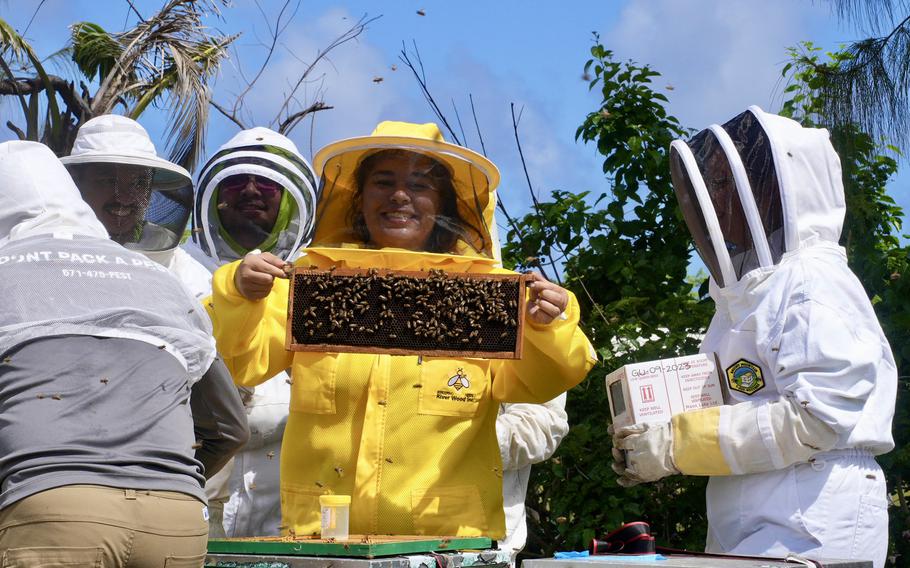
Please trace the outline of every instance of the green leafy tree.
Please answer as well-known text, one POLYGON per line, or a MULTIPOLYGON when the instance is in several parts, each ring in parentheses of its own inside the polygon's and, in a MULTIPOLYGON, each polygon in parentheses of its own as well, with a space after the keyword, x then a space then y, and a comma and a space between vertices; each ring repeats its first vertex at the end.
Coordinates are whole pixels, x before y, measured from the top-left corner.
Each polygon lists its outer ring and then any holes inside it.
POLYGON ((236 38, 213 35, 201 22, 205 14, 217 11, 223 0, 168 0, 156 14, 121 32, 109 32, 97 24, 86 22, 72 24, 69 44, 51 57, 70 57, 78 73, 75 77, 65 78, 49 73, 30 45, 6 22, 0 19, 0 95, 17 99, 23 113, 24 129, 10 121, 6 124, 21 139, 42 141, 61 156, 69 153, 79 126, 93 117, 119 111, 135 120, 153 104, 165 109, 169 118, 168 143, 171 160, 192 168, 202 151, 210 99, 208 85, 213 80, 229 44, 236 38), (46 101, 42 111, 41 98, 46 101))
POLYGON ((550 200, 540 202, 510 230, 504 252, 505 260, 518 267, 535 267, 541 258, 562 258, 564 284, 576 294, 586 315, 583 325, 602 359, 585 382, 568 393, 567 409, 572 429, 553 459, 534 468, 527 504, 532 510, 528 555, 549 554, 557 550, 586 548, 592 538, 630 520, 649 520, 662 545, 702 547, 705 539, 704 479, 676 476, 654 484, 625 490, 617 485, 611 466, 611 442, 606 432, 610 418, 604 386, 605 373, 625 363, 697 352, 700 334, 706 326, 714 306, 698 293, 699 280, 687 276, 693 247, 678 210, 669 174, 669 148, 671 141, 689 134, 666 110, 667 97, 653 88, 653 80, 660 75, 648 66, 618 61, 596 39, 584 71, 590 75, 590 88, 601 91, 601 107, 589 114, 577 132, 577 139, 594 145, 604 158, 603 169, 611 191, 596 198, 588 193, 552 192, 550 200))

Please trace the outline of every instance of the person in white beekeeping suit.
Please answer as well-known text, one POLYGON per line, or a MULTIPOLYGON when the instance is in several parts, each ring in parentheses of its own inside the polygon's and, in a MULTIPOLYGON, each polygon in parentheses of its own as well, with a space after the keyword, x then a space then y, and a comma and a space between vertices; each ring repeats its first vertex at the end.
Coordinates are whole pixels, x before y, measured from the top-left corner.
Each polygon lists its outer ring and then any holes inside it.
POLYGON ((515 566, 517 554, 524 548, 527 538, 527 526, 525 502, 530 474, 532 465, 550 459, 569 430, 567 415, 565 411, 566 394, 564 393, 544 404, 513 403, 502 403, 496 423, 496 431, 501 454, 503 474, 503 496, 506 525, 506 537, 497 542, 498 547, 509 552, 511 565, 515 566))
MULTIPOLYGON (((496 421, 496 430, 502 465, 503 493, 503 505, 505 517, 505 537, 497 541, 497 548, 510 552, 510 566, 515 566, 518 554, 524 549, 528 537, 526 508, 525 504, 532 465, 546 461, 554 454, 562 440, 569 432, 568 418, 565 410, 566 394, 564 393, 543 404, 523 403, 501 403, 496 421)), ((501 267, 502 260, 498 228, 495 224, 491 227, 492 249, 494 258, 501 267)))
POLYGON ((710 292, 717 309, 700 349, 716 353, 733 404, 676 415, 670 424, 639 424, 614 432, 614 466, 622 486, 651 481, 677 473, 711 476, 707 489, 708 551, 784 557, 789 551, 813 558, 868 559, 878 568, 884 567, 888 535, 887 496, 884 475, 874 457, 894 448, 891 430, 897 379, 894 358, 862 285, 849 269, 844 249, 838 245, 846 209, 840 163, 825 130, 804 128, 792 120, 767 113, 754 106, 722 126, 712 125, 688 142, 674 141, 671 148, 671 173, 678 200, 700 256, 710 272, 710 292))
POLYGON ((178 246, 186 228, 192 208, 193 193, 192 178, 184 168, 159 157, 147 132, 138 122, 127 117, 111 114, 93 118, 82 125, 77 133, 71 155, 60 159, 67 167, 85 201, 89 204, 114 241, 151 259, 168 268, 198 299, 211 294, 211 273, 178 246))
MULTIPOLYGON (((267 128, 258 127, 239 132, 218 150, 203 167, 199 176, 193 215, 193 243, 186 245, 190 254, 213 272, 220 266, 241 258, 254 249, 272 253, 287 261, 294 260, 297 251, 308 243, 313 231, 317 187, 314 173, 293 142, 284 136, 267 128)), ((244 449, 235 456, 233 466, 226 467, 207 486, 212 514, 210 535, 231 537, 280 535, 279 463, 282 438, 290 401, 290 379, 285 371, 253 389, 243 389, 251 437, 244 449)))

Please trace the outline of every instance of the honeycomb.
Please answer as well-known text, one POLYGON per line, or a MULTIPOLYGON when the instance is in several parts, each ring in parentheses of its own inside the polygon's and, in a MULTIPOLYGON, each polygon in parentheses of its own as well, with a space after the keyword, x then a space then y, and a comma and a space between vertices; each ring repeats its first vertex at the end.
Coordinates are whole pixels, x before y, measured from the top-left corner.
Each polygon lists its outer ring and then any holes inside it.
POLYGON ((288 331, 288 349, 302 351, 353 352, 495 358, 520 358, 525 292, 525 278, 516 274, 475 274, 449 273, 439 270, 420 272, 340 269, 332 270, 296 268, 291 277, 288 331))

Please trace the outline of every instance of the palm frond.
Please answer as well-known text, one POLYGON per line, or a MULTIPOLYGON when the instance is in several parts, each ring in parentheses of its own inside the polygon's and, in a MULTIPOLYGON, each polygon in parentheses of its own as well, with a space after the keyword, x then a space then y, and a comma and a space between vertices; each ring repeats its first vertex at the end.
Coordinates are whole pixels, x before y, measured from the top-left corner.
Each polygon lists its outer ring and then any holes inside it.
POLYGON ((209 33, 201 21, 205 14, 216 10, 223 1, 205 0, 169 0, 158 14, 143 21, 123 33, 111 34, 98 28, 82 30, 89 50, 85 54, 86 70, 95 70, 101 79, 101 84, 92 103, 94 115, 109 112, 121 101, 131 101, 130 116, 137 117, 151 105, 165 97, 169 113, 168 144, 172 158, 191 169, 202 152, 210 97, 208 87, 227 51, 227 47, 238 36, 216 36, 209 33))
MULTIPOLYGON (((5 20, 0 19, 0 59, 2 59, 2 70, 9 80, 15 79, 3 55, 8 55, 14 60, 28 65, 37 73, 43 84, 47 100, 47 118, 45 122, 49 129, 45 131, 44 135, 55 139, 60 136, 64 126, 62 120, 56 98, 56 93, 51 80, 44 68, 41 61, 29 43, 5 20)), ((25 105, 24 98, 20 97, 20 102, 23 108, 29 127, 28 131, 37 134, 38 130, 37 125, 32 123, 33 113, 29 105, 25 105)))
POLYGON ((0 55, 9 63, 13 63, 25 66, 31 66, 33 61, 38 59, 29 43, 6 21, 0 18, 0 55))
POLYGON ((78 68, 89 80, 94 80, 97 76, 101 81, 106 77, 123 53, 123 46, 109 33, 104 30, 100 25, 88 22, 79 22, 71 26, 71 42, 69 48, 72 58, 78 68))

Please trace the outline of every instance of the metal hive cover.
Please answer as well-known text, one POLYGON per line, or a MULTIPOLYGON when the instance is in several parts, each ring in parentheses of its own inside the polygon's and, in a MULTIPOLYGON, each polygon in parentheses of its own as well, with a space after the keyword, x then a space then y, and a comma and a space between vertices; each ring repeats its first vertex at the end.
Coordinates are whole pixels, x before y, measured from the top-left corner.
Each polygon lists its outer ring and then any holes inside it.
POLYGON ((294 351, 343 352, 520 359, 525 305, 525 277, 517 274, 492 274, 452 273, 436 270, 416 272, 406 271, 342 269, 324 270, 297 267, 292 272, 289 302, 287 348, 294 351))

